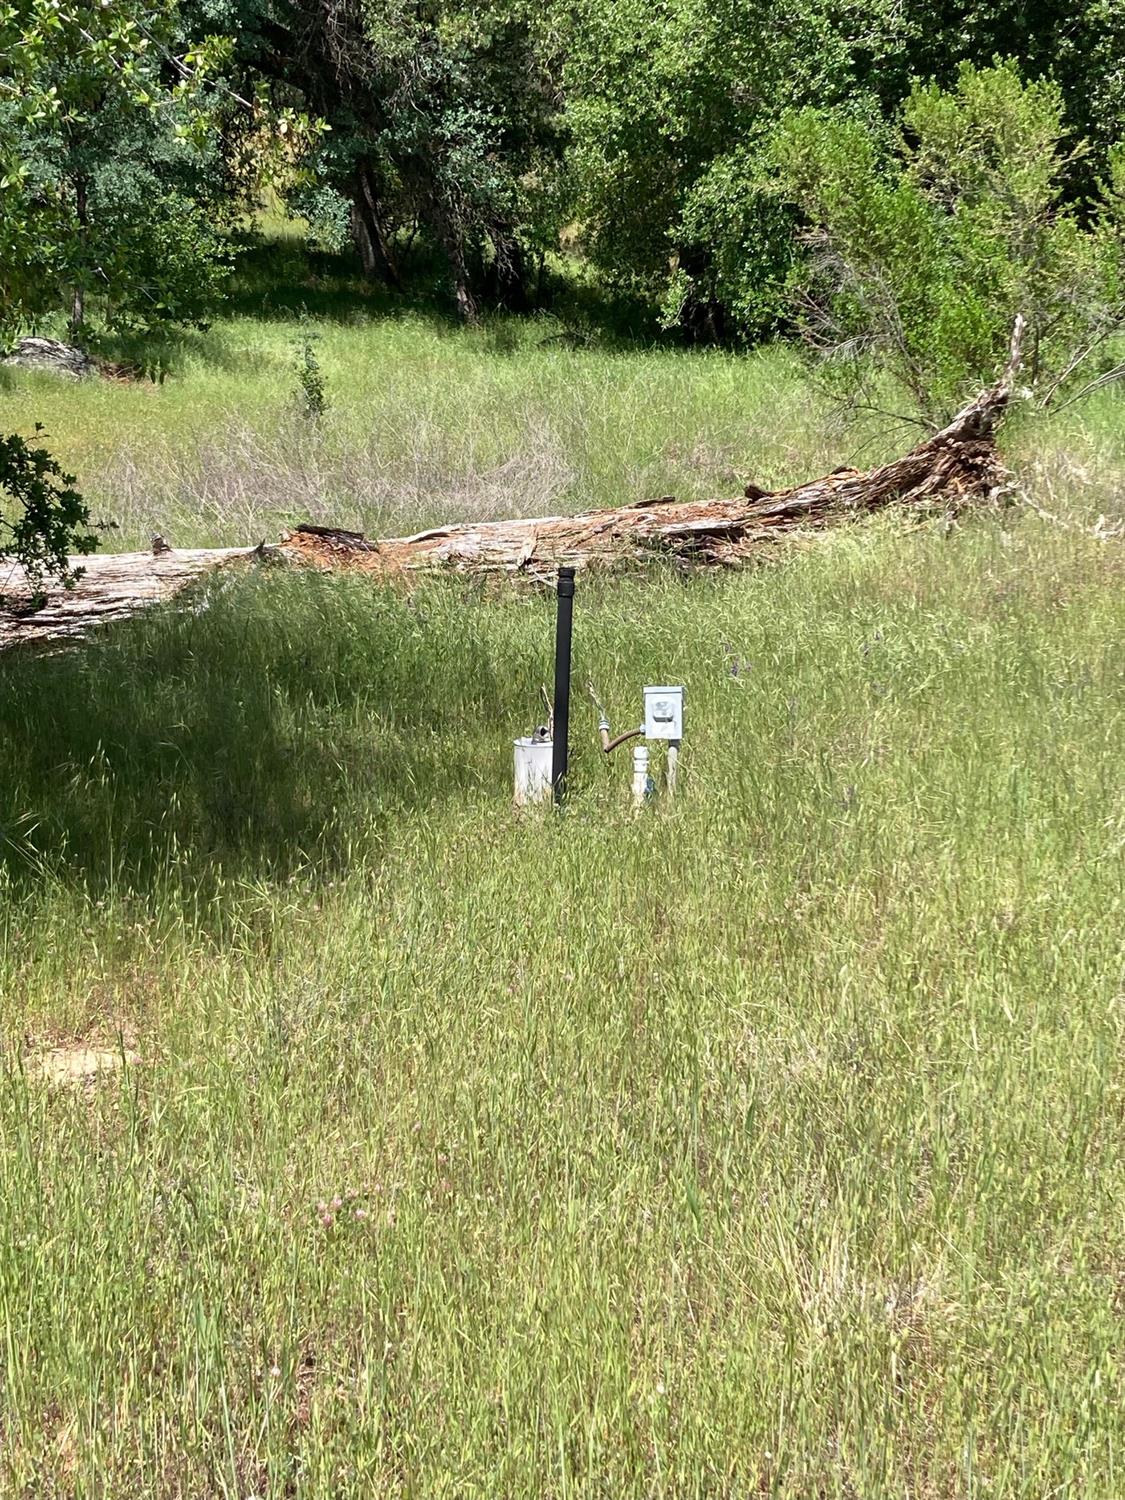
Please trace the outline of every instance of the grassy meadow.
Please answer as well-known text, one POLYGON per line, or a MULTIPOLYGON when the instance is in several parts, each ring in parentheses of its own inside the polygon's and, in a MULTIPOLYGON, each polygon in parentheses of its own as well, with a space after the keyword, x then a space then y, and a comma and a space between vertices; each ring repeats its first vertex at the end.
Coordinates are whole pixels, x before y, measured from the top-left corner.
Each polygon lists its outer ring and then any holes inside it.
MULTIPOLYGON (((688 714, 678 799, 629 812, 627 750, 602 758, 589 701, 574 699, 573 796, 563 816, 512 813, 510 741, 535 723, 551 657, 552 601, 447 582, 381 590, 361 578, 265 574, 214 580, 185 611, 153 614, 69 651, 0 657, 0 1495, 18 1497, 740 1497, 1113 1499, 1125 1492, 1125 1159, 1123 1135, 1124 543, 1090 534, 1097 516, 1120 519, 1125 480, 1125 399, 1110 392, 1051 426, 1013 423, 1007 448, 1035 503, 941 528, 883 516, 740 575, 579 580, 575 687, 592 678, 620 729, 637 719, 645 681, 684 682, 688 714), (43 1058, 73 1046, 114 1049, 123 1065, 75 1085, 44 1077, 43 1058)), ((183 346, 165 382, 66 387, 11 375, 0 390, 9 427, 40 421, 114 531, 106 544, 246 542, 305 517, 387 533, 444 518, 557 509, 795 479, 902 444, 834 420, 785 350, 729 355, 559 343, 546 321, 455 331, 421 309, 367 316, 356 298, 314 304, 315 284, 271 310, 249 306, 183 346), (307 295, 331 406, 320 432, 295 417, 292 356, 307 295)))
MULTIPOLYGON (((425 303, 389 302, 358 287, 334 257, 308 255, 286 241, 247 266, 231 313, 203 333, 188 333, 158 352, 168 378, 68 384, 0 369, 0 403, 13 426, 44 425, 51 449, 76 472, 113 551, 147 546, 154 529, 178 545, 242 545, 306 519, 389 536, 450 520, 556 513, 668 493, 687 498, 732 493, 750 478, 770 488, 798 482, 847 462, 866 467, 916 441, 917 431, 841 421, 804 379, 796 355, 781 345, 747 354, 656 347, 595 323, 581 304, 532 318, 497 317, 466 331, 425 303), (329 407, 321 424, 301 420, 296 365, 306 337, 321 368, 329 407)), ((1038 432, 1023 454, 1018 431, 1011 439, 1041 498, 1094 513, 1120 513, 1125 431, 1116 392, 1111 391, 1038 432)))

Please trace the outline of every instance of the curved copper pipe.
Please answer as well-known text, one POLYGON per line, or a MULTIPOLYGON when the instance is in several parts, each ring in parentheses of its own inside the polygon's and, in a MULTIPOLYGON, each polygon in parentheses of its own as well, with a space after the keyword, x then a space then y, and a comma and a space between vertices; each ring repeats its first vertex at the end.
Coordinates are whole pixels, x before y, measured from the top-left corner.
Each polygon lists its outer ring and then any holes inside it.
POLYGON ((607 754, 620 745, 633 738, 643 736, 645 731, 642 727, 632 731, 628 731, 610 739, 608 730, 601 729, 602 749, 607 754))

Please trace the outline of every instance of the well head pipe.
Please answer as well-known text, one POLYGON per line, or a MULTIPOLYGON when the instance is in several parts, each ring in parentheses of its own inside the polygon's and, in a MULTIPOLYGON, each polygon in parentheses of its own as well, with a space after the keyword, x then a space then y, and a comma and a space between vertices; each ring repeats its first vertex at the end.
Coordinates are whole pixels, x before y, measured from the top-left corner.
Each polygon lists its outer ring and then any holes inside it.
POLYGON ((564 796, 569 757, 569 723, 573 606, 575 587, 575 570, 573 566, 560 566, 558 573, 555 654, 552 783, 556 803, 560 803, 564 796))

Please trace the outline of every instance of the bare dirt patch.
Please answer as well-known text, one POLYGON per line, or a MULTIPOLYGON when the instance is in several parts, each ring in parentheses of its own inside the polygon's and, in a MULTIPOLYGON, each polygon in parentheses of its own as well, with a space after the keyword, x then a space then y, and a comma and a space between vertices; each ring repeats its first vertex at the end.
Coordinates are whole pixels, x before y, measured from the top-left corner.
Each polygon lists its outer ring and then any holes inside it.
POLYGON ((56 1046, 28 1061, 28 1076, 52 1086, 70 1086, 91 1087, 100 1080, 120 1073, 125 1067, 138 1065, 141 1060, 139 1054, 127 1048, 113 1048, 84 1045, 56 1046))

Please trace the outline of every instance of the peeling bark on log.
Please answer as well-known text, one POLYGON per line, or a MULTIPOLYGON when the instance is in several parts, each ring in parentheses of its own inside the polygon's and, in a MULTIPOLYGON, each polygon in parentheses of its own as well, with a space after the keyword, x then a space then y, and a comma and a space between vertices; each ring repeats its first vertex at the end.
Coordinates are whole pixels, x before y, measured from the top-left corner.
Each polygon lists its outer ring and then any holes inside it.
POLYGON ((255 556, 258 549, 229 548, 217 549, 174 550, 154 556, 152 552, 101 554, 70 559, 74 568, 83 572, 70 590, 52 582, 42 588, 47 600, 39 609, 32 606, 32 591, 18 568, 0 566, 0 593, 5 605, 0 611, 0 649, 23 643, 42 643, 82 636, 96 625, 127 619, 152 606, 171 599, 201 577, 230 562, 255 556))
POLYGON ((558 565, 615 567, 663 556, 692 563, 737 566, 783 538, 893 506, 950 510, 998 494, 1008 477, 995 449, 994 432, 1008 402, 1018 362, 1022 320, 1016 321, 1011 359, 1002 379, 968 405, 947 426, 902 457, 868 472, 845 468, 810 483, 767 494, 750 485, 744 497, 678 503, 673 497, 580 514, 437 527, 408 537, 371 541, 357 533, 310 525, 298 527, 274 547, 208 549, 94 556, 73 561, 86 571, 71 590, 48 586, 46 603, 38 611, 18 607, 30 592, 15 568, 7 579, 0 569, 0 591, 9 605, 0 611, 0 647, 80 636, 94 624, 127 618, 172 597, 213 569, 252 559, 288 560, 327 569, 353 568, 386 578, 413 572, 496 574, 533 580, 551 578, 558 565))

